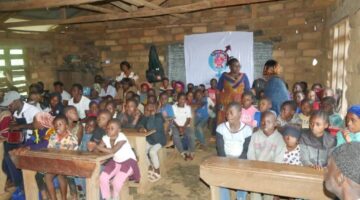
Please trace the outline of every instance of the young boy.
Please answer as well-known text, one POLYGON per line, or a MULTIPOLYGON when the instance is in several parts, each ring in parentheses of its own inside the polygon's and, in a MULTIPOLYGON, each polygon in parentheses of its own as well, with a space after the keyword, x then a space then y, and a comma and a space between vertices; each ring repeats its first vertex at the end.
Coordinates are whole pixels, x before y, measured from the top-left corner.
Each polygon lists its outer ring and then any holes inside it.
POLYGON ((103 111, 100 111, 97 117, 97 125, 98 125, 93 132, 93 134, 90 140, 91 141, 97 143, 95 144, 99 144, 101 141, 102 137, 106 134, 105 130, 106 130, 107 125, 111 118, 111 114, 110 112, 106 110, 101 110, 103 111))
POLYGON ((298 115, 297 113, 298 118, 301 120, 301 128, 304 129, 309 129, 309 124, 310 116, 312 112, 312 106, 310 100, 304 99, 301 103, 301 111, 298 115))
POLYGON ((147 143, 146 147, 149 157, 148 161, 149 165, 149 177, 150 182, 154 182, 159 180, 161 178, 160 173, 160 164, 158 156, 158 152, 167 142, 164 129, 164 120, 161 114, 156 112, 156 105, 148 103, 145 107, 144 115, 138 123, 137 128, 140 128, 140 131, 155 130, 157 132, 146 137, 147 143))
MULTIPOLYGON (((284 156, 286 149, 286 145, 283 139, 281 134, 276 130, 276 116, 272 111, 267 111, 262 114, 261 125, 261 129, 252 134, 247 155, 247 159, 252 160, 272 162, 281 163, 283 162, 284 156)), ((251 193, 251 200, 269 199, 273 199, 275 197, 268 195, 264 195, 262 199, 261 194, 257 193, 251 193)))
POLYGON ((257 124, 258 129, 261 125, 261 117, 262 113, 266 111, 270 111, 271 107, 272 107, 272 103, 270 99, 266 97, 262 97, 264 98, 261 98, 258 104, 259 111, 257 112, 255 112, 254 119, 257 123, 257 124))
POLYGON ((329 121, 331 129, 332 128, 344 128, 344 122, 340 115, 338 113, 334 112, 335 108, 336 102, 335 98, 330 96, 326 96, 328 97, 324 97, 321 101, 321 110, 325 111, 329 116, 329 121))
POLYGON ((126 103, 124 112, 118 114, 117 118, 120 122, 122 128, 135 128, 140 119, 142 114, 141 113, 138 109, 138 102, 134 99, 128 99, 126 103))
POLYGON ((295 115, 296 109, 296 103, 293 101, 285 101, 281 106, 281 110, 280 114, 277 118, 277 125, 279 129, 279 130, 286 125, 290 125, 299 126, 300 128, 301 123, 300 119, 295 115))
POLYGON ((290 126, 285 126, 285 127, 282 134, 286 145, 286 151, 285 151, 283 163, 291 165, 302 165, 300 159, 300 152, 299 139, 301 135, 301 131, 297 128, 290 126))

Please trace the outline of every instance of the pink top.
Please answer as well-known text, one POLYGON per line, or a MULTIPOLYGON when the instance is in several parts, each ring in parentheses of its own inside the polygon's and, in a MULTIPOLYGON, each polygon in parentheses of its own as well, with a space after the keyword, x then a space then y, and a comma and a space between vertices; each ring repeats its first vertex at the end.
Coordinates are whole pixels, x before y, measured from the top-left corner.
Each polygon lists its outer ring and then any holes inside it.
POLYGON ((257 122, 254 118, 255 113, 259 111, 253 106, 253 105, 248 108, 249 109, 242 108, 241 115, 241 122, 245 123, 245 124, 250 126, 254 128, 255 127, 257 126, 257 122))

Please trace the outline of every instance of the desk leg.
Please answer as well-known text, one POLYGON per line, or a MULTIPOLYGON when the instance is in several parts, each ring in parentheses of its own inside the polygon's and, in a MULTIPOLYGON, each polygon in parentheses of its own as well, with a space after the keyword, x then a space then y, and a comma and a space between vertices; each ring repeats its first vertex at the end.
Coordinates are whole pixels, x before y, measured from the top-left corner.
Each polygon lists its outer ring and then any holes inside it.
POLYGON ((214 186, 210 186, 211 194, 211 200, 220 200, 220 187, 214 186))
POLYGON ((35 200, 39 198, 39 193, 37 185, 35 178, 35 176, 36 172, 34 171, 23 169, 22 170, 24 185, 24 187, 26 199, 33 200, 35 200))
MULTIPOLYGON (((5 188, 7 176, 6 175, 3 171, 4 170, 0 169, 0 195, 5 193, 5 188)), ((1 165, 4 157, 4 146, 3 142, 0 142, 0 163, 1 165)))
POLYGON ((90 178, 86 178, 86 200, 96 200, 100 199, 100 188, 99 184, 100 180, 99 181, 100 171, 100 165, 98 162, 94 170, 91 177, 90 178))
POLYGON ((147 177, 148 167, 148 165, 146 159, 146 138, 144 137, 136 137, 135 142, 136 147, 134 148, 137 150, 138 162, 140 173, 141 177, 138 189, 138 193, 143 194, 149 186, 150 184, 147 177))
POLYGON ((162 177, 166 177, 167 173, 166 163, 167 159, 167 149, 163 147, 163 148, 160 149, 158 153, 159 158, 160 162, 160 172, 162 177))

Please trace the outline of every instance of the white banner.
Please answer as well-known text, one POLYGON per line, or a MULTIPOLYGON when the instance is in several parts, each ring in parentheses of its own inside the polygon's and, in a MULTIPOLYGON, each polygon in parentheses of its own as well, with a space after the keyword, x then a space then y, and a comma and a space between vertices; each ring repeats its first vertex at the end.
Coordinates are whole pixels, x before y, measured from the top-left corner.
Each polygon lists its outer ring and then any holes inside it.
POLYGON ((194 83, 195 85, 202 84, 209 85, 210 79, 214 78, 218 79, 221 74, 226 71, 229 71, 229 67, 226 66, 226 62, 229 57, 235 57, 240 61, 242 73, 246 73, 249 79, 251 86, 253 79, 254 70, 253 61, 253 32, 218 32, 214 33, 208 33, 202 34, 186 35, 184 41, 185 64, 186 72, 186 83, 194 83))

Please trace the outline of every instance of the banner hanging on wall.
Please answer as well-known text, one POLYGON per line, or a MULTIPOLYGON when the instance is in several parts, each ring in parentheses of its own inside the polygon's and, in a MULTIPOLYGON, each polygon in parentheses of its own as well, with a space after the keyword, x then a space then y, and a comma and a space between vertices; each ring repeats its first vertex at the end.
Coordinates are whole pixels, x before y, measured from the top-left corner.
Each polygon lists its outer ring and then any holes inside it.
POLYGON ((189 35, 185 36, 184 43, 185 64, 186 72, 186 83, 194 83, 195 85, 202 84, 210 85, 208 84, 213 77, 218 79, 223 72, 229 71, 229 67, 226 65, 227 61, 230 57, 235 57, 240 61, 242 73, 246 73, 249 79, 252 84, 254 71, 253 56, 253 32, 217 32, 215 33, 210 33, 189 35))

